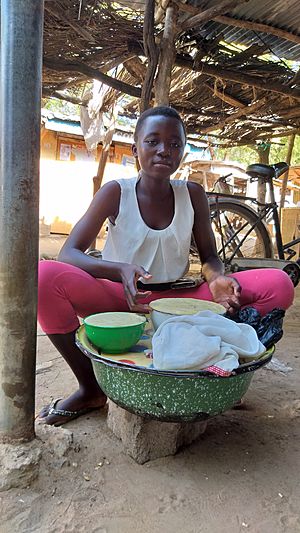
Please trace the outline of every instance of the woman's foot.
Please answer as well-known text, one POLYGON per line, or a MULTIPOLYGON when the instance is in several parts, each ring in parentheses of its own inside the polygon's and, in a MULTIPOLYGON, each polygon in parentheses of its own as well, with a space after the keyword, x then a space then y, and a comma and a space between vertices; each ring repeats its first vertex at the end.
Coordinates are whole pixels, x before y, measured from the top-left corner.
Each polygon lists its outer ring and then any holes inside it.
POLYGON ((42 423, 49 425, 60 426, 93 410, 102 408, 106 404, 107 398, 105 394, 100 389, 96 391, 92 395, 78 389, 78 390, 66 399, 55 400, 43 408, 39 414, 39 418, 42 423))

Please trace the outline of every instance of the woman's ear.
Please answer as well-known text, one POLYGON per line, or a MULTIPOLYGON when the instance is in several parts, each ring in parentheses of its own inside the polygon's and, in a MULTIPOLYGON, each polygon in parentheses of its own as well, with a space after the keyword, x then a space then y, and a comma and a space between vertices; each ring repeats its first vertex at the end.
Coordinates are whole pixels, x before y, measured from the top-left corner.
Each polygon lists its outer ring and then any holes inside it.
POLYGON ((132 148, 132 153, 135 158, 137 170, 140 171, 140 167, 141 169, 139 162, 137 150, 136 144, 133 144, 131 150, 132 148))
POLYGON ((132 149, 132 153, 135 158, 136 158, 138 157, 136 144, 134 143, 131 148, 132 149))

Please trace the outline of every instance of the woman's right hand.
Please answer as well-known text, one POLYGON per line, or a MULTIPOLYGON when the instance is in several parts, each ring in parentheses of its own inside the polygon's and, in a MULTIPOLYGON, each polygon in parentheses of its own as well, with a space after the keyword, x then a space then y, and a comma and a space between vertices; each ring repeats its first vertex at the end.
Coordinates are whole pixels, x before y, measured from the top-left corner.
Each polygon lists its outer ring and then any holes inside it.
POLYGON ((147 313, 151 310, 148 305, 139 303, 138 300, 146 297, 150 295, 152 291, 140 291, 137 287, 137 281, 139 278, 143 278, 147 280, 151 279, 152 275, 148 272, 141 266, 134 265, 128 264, 122 264, 120 271, 121 280, 122 282, 125 294, 126 300, 130 310, 133 311, 143 313, 147 313))

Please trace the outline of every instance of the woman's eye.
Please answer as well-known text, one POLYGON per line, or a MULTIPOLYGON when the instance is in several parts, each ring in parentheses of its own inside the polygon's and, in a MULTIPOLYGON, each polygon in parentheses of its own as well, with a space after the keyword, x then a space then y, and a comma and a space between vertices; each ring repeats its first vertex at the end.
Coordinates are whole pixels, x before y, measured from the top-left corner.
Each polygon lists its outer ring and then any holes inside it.
POLYGON ((152 145, 156 145, 157 143, 157 141, 155 140, 147 140, 146 143, 152 145))

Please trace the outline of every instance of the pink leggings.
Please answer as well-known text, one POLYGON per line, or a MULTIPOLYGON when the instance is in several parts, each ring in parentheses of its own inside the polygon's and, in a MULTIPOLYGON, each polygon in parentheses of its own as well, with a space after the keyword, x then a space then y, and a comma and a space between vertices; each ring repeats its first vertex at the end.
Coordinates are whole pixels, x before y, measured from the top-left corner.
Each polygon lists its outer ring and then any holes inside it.
MULTIPOLYGON (((84 317, 94 313, 112 311, 128 311, 122 284, 104 279, 96 279, 81 269, 61 262, 44 260, 40 262, 39 273, 39 286, 38 319, 43 330, 48 334, 62 334, 71 332, 78 328, 79 324, 78 317, 84 317)), ((263 315, 275 308, 287 309, 293 303, 294 290, 292 282, 286 273, 278 269, 260 269, 240 272, 233 275, 238 281, 241 287, 241 306, 254 306, 263 315)), ((141 302, 148 303, 152 300, 162 297, 188 297, 209 300, 213 300, 207 282, 197 288, 177 290, 155 291, 141 302)))

